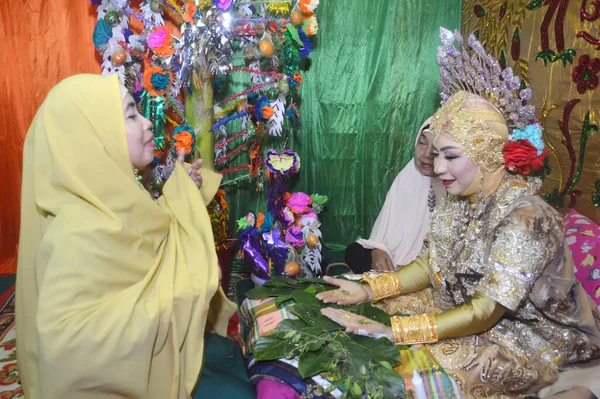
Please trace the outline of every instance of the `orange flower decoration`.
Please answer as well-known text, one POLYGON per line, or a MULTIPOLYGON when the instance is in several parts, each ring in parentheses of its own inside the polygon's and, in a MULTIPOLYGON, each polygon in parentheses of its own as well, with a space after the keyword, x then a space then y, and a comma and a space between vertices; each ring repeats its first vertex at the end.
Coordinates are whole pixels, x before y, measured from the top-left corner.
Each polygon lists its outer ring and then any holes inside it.
POLYGON ((274 114, 274 109, 270 106, 263 106, 262 109, 262 114, 263 118, 268 119, 274 114))
POLYGON ((197 8, 194 2, 193 1, 189 1, 185 3, 185 13, 183 17, 184 22, 192 23, 194 22, 196 13, 197 13, 197 8))
POLYGON ((161 96, 167 93, 168 88, 172 85, 173 80, 172 73, 164 70, 160 67, 156 67, 146 64, 144 71, 144 87, 148 92, 152 96, 161 96))
POLYGON ((265 215, 263 213, 259 212, 258 215, 257 224, 256 222, 256 226, 259 230, 261 228, 263 224, 265 219, 265 215))
POLYGON ((186 131, 181 132, 173 135, 175 141, 174 145, 178 153, 182 149, 184 149, 186 155, 191 154, 194 141, 194 138, 190 132, 186 131))
POLYGON ((273 21, 269 22, 269 26, 272 31, 283 32, 287 31, 287 22, 285 19, 281 19, 278 21, 273 21))

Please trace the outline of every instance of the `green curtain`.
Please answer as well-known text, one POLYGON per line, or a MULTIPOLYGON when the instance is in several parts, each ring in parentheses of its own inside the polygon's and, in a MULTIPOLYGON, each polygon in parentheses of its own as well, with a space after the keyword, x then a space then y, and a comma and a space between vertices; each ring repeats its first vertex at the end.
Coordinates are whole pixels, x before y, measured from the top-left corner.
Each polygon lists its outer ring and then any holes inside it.
MULTIPOLYGON (((421 123, 434 112, 439 102, 437 81, 439 74, 436 59, 440 25, 453 30, 460 27, 461 0, 321 0, 317 10, 319 25, 315 49, 310 56, 310 64, 305 72, 300 109, 303 127, 293 135, 287 147, 299 153, 301 160, 301 170, 293 181, 292 191, 326 194, 331 199, 321 217, 324 242, 346 245, 361 236, 368 236, 385 198, 386 193, 396 175, 412 157, 416 132, 421 123)), ((228 188, 232 229, 236 220, 250 211, 264 211, 266 207, 266 191, 257 194, 254 183, 242 183, 228 188)), ((232 75, 232 83, 227 88, 229 92, 238 92, 249 86, 246 74, 232 75)), ((284 140, 278 139, 266 144, 281 149, 284 140)), ((410 196, 410 186, 405 191, 410 196)))

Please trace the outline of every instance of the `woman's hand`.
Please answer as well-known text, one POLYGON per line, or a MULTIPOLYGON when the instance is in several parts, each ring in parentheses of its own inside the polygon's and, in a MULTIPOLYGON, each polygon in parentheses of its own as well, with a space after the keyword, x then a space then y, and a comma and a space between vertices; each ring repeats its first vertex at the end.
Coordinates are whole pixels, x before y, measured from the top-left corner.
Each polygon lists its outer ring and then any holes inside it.
POLYGON ((378 249, 373 249, 371 253, 372 260, 371 267, 373 270, 382 271, 394 271, 395 269, 393 262, 390 257, 385 251, 378 249))
POLYGON ((388 338, 393 339, 393 333, 391 328, 363 316, 357 315, 340 309, 328 308, 321 309, 321 314, 344 327, 346 331, 355 334, 377 338, 382 335, 388 336, 388 338))
POLYGON ((327 276, 322 279, 328 283, 340 287, 339 289, 322 292, 316 295, 317 298, 325 303, 334 303, 338 305, 351 305, 369 301, 371 301, 373 297, 370 287, 355 282, 342 279, 337 279, 327 276))
MULTIPOLYGON (((202 186, 202 178, 200 170, 199 170, 203 163, 203 159, 198 159, 192 163, 187 172, 190 177, 193 181, 195 185, 199 188, 202 186)), ((177 162, 184 166, 185 154, 185 150, 181 149, 178 154, 177 162)))

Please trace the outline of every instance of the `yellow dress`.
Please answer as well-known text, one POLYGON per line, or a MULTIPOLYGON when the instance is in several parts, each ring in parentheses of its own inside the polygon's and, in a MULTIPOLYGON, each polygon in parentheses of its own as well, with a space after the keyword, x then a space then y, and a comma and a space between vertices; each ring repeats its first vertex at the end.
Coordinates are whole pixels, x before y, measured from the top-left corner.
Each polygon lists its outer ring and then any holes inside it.
POLYGON ((213 330, 224 334, 228 319, 235 309, 218 287, 218 265, 206 206, 216 191, 220 177, 210 172, 204 173, 202 191, 198 190, 182 167, 178 165, 164 188, 164 196, 155 202, 137 185, 128 153, 123 114, 117 76, 78 75, 64 80, 51 91, 39 110, 28 133, 24 149, 20 245, 17 281, 17 354, 23 388, 28 399, 49 398, 93 399, 98 398, 190 398, 201 369, 204 332, 213 330))
POLYGON ((535 181, 527 182, 518 177, 506 177, 499 189, 475 208, 466 200, 449 199, 440 204, 432 216, 428 247, 417 260, 396 273, 402 286, 404 295, 384 300, 380 305, 390 314, 404 312, 422 318, 432 317, 437 327, 437 342, 421 341, 447 373, 454 378, 465 396, 469 398, 506 398, 532 394, 556 381, 559 370, 595 359, 600 358, 600 315, 573 275, 573 266, 569 250, 565 243, 561 216, 536 194, 539 185, 535 181))

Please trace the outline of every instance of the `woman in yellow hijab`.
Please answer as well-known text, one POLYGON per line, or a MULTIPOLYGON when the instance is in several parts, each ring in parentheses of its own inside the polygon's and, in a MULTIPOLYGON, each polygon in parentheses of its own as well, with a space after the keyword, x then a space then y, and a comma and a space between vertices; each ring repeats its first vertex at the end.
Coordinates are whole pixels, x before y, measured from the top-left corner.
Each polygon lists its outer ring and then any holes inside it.
POLYGON ((202 364, 205 332, 215 331, 223 335, 229 318, 236 309, 219 288, 218 266, 206 205, 216 192, 221 177, 205 170, 196 174, 197 163, 188 172, 180 162, 163 188, 163 196, 156 203, 136 181, 135 169, 147 165, 153 158, 151 123, 139 114, 131 97, 120 87, 117 76, 78 75, 64 80, 51 91, 36 115, 25 141, 22 189, 21 228, 17 283, 17 352, 21 378, 27 398, 145 398, 190 398, 196 385, 202 364))

